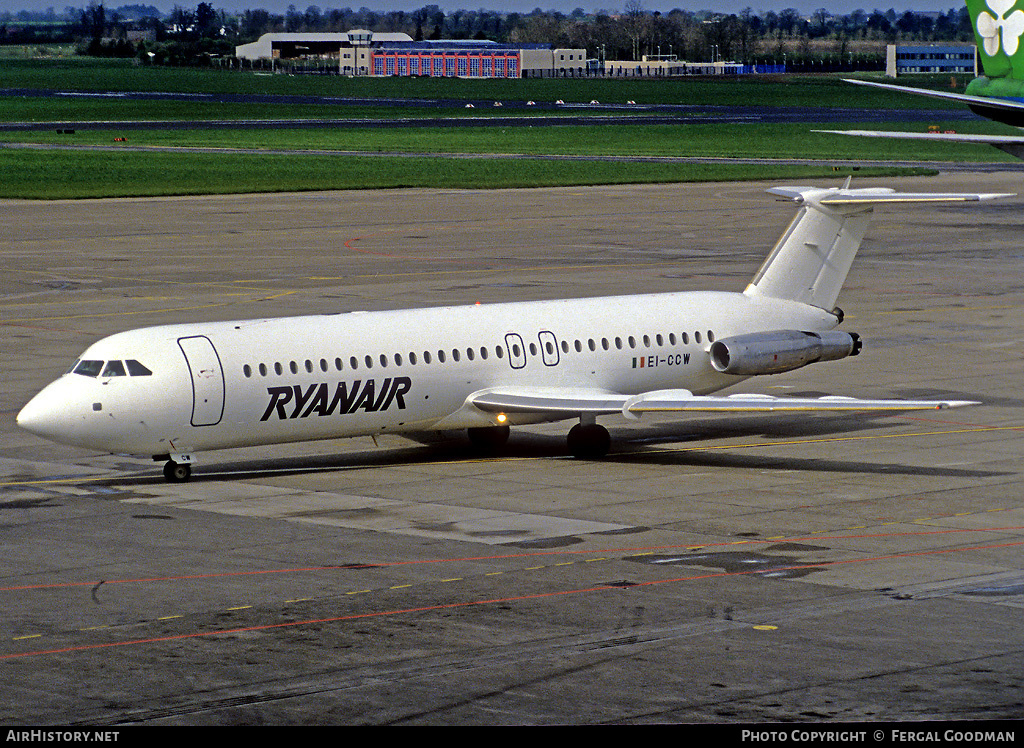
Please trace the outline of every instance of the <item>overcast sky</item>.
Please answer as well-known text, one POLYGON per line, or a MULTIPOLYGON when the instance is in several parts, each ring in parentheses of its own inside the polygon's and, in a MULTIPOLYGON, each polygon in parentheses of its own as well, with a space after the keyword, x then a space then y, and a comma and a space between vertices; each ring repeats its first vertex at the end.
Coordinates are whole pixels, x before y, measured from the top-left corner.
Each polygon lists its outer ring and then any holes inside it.
MULTIPOLYGON (((469 0, 464 4, 448 4, 443 2, 363 0, 312 2, 308 0, 208 0, 216 8, 236 11, 251 8, 261 8, 282 14, 292 4, 302 11, 313 4, 321 8, 366 7, 377 11, 398 10, 414 10, 433 3, 445 10, 486 8, 508 12, 529 12, 538 7, 568 13, 579 6, 588 12, 603 10, 610 12, 621 10, 626 1, 593 3, 580 0, 511 0, 489 3, 485 0, 469 0)), ((749 6, 756 11, 780 10, 791 7, 808 14, 822 7, 835 14, 844 14, 859 8, 867 10, 892 8, 899 12, 906 10, 929 11, 945 11, 961 5, 955 0, 887 0, 883 1, 833 0, 720 0, 713 2, 706 0, 642 0, 645 9, 664 11, 679 8, 693 11, 710 8, 723 12, 737 12, 749 6)), ((65 6, 85 7, 89 0, 0 0, 0 11, 41 10, 52 7, 61 12, 65 6)), ((109 10, 124 4, 152 5, 166 12, 176 5, 188 8, 196 7, 199 0, 105 0, 104 4, 109 10)))

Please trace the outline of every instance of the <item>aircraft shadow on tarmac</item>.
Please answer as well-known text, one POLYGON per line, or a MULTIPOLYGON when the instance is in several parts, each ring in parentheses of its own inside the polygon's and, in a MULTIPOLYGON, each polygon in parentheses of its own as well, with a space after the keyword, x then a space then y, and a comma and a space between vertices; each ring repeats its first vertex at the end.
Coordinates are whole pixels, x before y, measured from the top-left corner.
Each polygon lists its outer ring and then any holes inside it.
MULTIPOLYGON (((758 446, 770 447, 791 440, 842 439, 848 436, 855 440, 889 427, 896 415, 881 413, 841 415, 817 414, 759 414, 691 419, 633 427, 611 428, 612 452, 602 459, 605 464, 624 463, 837 473, 879 474, 957 478, 999 477, 1006 472, 863 460, 864 461, 801 456, 799 443, 785 456, 767 455, 748 444, 722 445, 721 440, 752 437, 769 442, 758 446)), ((394 437, 386 437, 388 443, 372 450, 345 453, 216 462, 200 461, 192 480, 250 480, 275 475, 361 470, 479 460, 573 459, 567 454, 564 435, 532 432, 525 428, 514 430, 509 442, 498 451, 487 451, 471 446, 462 432, 420 434, 416 446, 401 446, 394 437)), ((151 476, 123 476, 99 483, 110 486, 164 483, 163 478, 155 473, 151 476)), ((893 457, 898 459, 900 446, 894 444, 893 457)), ((804 397, 815 393, 793 393, 804 397)))

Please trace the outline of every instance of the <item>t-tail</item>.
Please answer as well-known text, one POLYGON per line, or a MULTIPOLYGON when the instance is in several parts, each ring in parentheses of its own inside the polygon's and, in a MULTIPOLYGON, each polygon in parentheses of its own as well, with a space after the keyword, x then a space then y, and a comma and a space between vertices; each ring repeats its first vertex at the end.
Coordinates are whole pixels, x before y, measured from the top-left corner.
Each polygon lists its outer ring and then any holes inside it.
POLYGON ((1007 194, 953 193, 902 193, 889 188, 873 188, 851 189, 849 178, 843 187, 826 189, 800 186, 783 186, 772 188, 768 192, 797 202, 801 206, 796 216, 744 292, 748 296, 760 295, 803 303, 829 311, 833 310, 852 263, 868 229, 875 205, 951 202, 974 202, 1012 196, 1007 194))

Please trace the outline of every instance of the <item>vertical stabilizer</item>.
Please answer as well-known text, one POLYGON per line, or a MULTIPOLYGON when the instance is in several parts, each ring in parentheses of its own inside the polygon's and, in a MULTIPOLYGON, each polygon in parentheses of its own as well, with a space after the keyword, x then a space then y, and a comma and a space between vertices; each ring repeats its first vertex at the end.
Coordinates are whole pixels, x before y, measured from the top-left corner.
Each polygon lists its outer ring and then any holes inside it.
POLYGON ((796 216, 744 292, 749 296, 761 295, 800 302, 827 310, 832 310, 871 220, 873 209, 876 205, 893 203, 952 202, 977 201, 1010 196, 997 194, 923 193, 899 193, 887 188, 848 189, 849 181, 843 188, 777 187, 767 192, 794 200, 801 206, 796 216))
POLYGON ((1018 0, 965 0, 977 46, 977 54, 985 76, 992 78, 1008 77, 1024 81, 1024 16, 1023 3, 1018 0))

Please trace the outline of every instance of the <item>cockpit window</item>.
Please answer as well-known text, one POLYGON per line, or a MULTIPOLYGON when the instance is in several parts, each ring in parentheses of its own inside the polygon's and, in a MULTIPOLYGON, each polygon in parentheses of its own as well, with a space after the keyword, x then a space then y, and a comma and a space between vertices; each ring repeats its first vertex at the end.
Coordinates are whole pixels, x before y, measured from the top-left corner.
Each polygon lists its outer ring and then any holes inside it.
POLYGON ((74 373, 93 378, 97 377, 102 369, 104 362, 96 360, 82 360, 74 367, 74 373))
POLYGON ((132 376, 151 376, 152 372, 142 364, 136 360, 127 360, 126 362, 128 373, 132 376))
POLYGON ((104 377, 127 376, 123 362, 116 360, 110 360, 106 365, 102 372, 101 376, 104 377))

